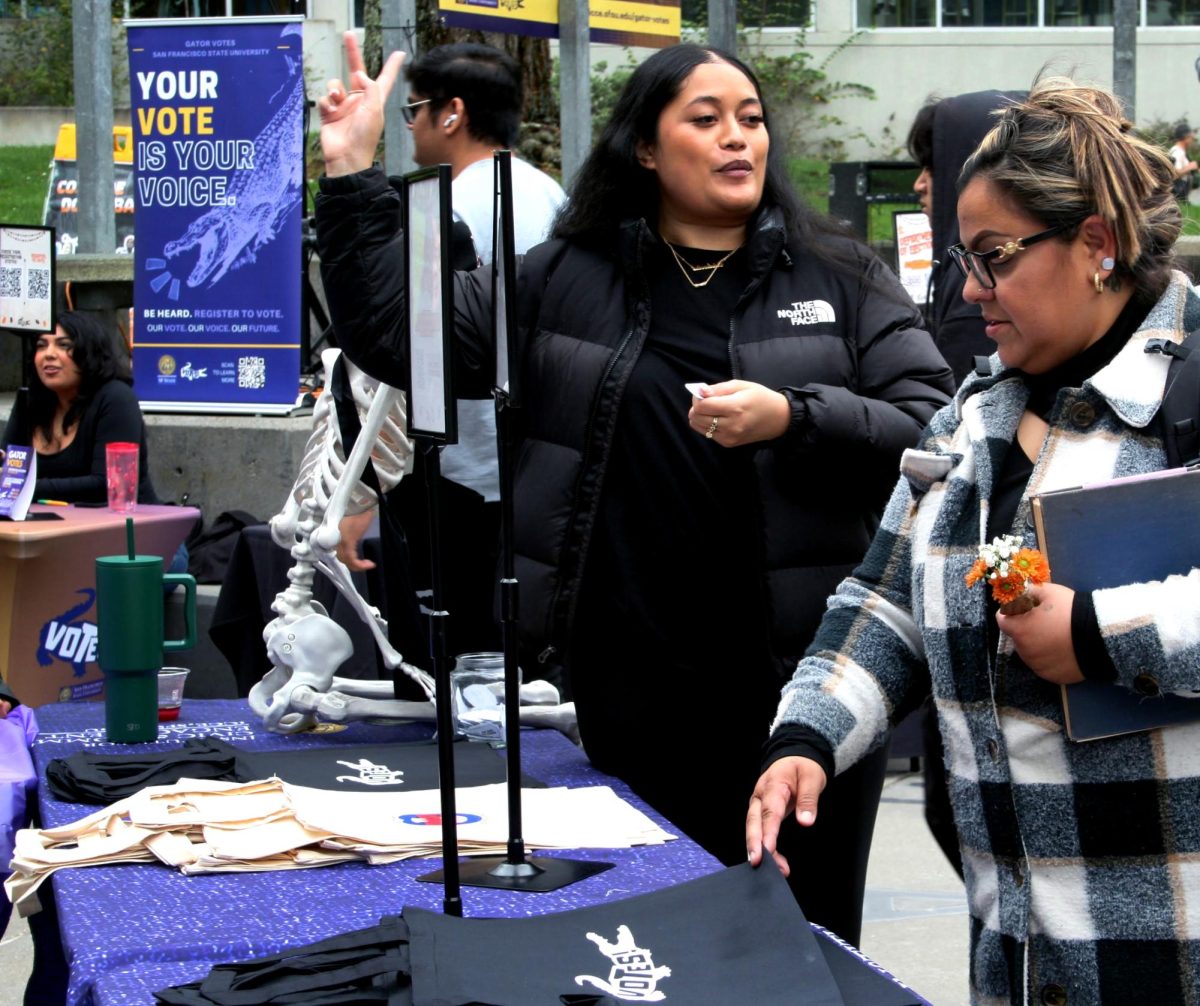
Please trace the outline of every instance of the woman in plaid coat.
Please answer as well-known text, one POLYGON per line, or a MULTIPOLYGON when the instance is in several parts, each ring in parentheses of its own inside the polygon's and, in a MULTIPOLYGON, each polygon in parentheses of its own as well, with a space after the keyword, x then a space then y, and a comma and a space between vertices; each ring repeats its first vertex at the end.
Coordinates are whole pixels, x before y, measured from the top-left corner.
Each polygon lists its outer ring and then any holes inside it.
POLYGON ((980 545, 1006 533, 1036 547, 1029 500, 1035 493, 1162 469, 1167 460, 1157 420, 1170 358, 1144 352, 1150 338, 1180 342, 1200 324, 1200 300, 1185 275, 1171 270, 1171 249, 1180 229, 1169 158, 1130 133, 1112 94, 1051 78, 1001 114, 960 177, 958 265, 966 277, 964 298, 979 304, 997 348, 987 375, 971 375, 902 461, 902 476, 869 554, 832 597, 814 644, 785 688, 747 821, 748 853, 753 864, 775 851, 780 824, 812 824, 825 781, 876 747, 892 724, 931 688, 946 749, 951 795, 965 866, 971 929, 970 986, 974 1004, 1196 1002, 1200 997, 1200 723, 1082 743, 1067 739, 1058 685, 1093 678, 1144 694, 1200 692, 1200 572, 1079 595, 1053 582, 1030 588, 1040 604, 1025 614, 1001 615, 982 584, 965 585, 980 545))

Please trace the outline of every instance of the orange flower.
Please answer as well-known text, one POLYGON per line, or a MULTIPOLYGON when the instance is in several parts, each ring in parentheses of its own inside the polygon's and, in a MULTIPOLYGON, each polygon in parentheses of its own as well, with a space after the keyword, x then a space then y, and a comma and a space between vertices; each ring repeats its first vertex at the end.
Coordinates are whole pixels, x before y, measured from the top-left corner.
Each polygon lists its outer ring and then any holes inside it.
POLYGON ((1045 557, 1039 550, 1022 548, 1011 561, 1011 568, 1018 572, 1023 579, 1031 581, 1036 584, 1048 582, 1050 577, 1050 571, 1045 557))
POLYGON ((1025 581, 1021 574, 1011 567, 1007 575, 991 581, 993 598, 998 602, 1002 604, 1012 600, 1021 595, 1025 589, 1025 581))
POLYGON ((987 574, 987 565, 984 559, 977 559, 965 577, 965 582, 968 587, 972 587, 987 574))

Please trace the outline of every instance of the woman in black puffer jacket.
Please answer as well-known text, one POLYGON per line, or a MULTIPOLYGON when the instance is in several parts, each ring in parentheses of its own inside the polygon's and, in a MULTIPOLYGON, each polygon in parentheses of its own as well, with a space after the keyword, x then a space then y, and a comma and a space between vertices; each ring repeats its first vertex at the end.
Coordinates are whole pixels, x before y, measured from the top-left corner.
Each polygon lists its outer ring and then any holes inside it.
MULTIPOLYGON (((515 531, 526 669, 561 664, 576 702, 584 748, 597 767, 625 779, 650 803, 727 864, 744 859, 744 813, 780 688, 810 640, 830 592, 866 551, 901 455, 953 390, 950 373, 894 277, 863 248, 799 203, 784 178, 756 80, 744 64, 717 50, 685 44, 657 52, 634 72, 548 241, 523 262, 518 299, 524 392, 516 476, 515 531)), ((395 73, 386 67, 378 82, 355 76, 362 97, 339 88, 322 102, 327 170, 316 209, 323 275, 339 339, 351 359, 378 378, 396 383, 408 364, 401 334, 406 309, 396 197, 381 172, 369 166, 374 146, 352 140, 395 73)), ((821 858, 823 882, 796 891, 808 917, 857 942, 867 853, 886 757, 883 749, 871 764, 834 782, 826 799, 845 797, 845 812, 826 810, 815 829, 790 835, 800 855, 821 858)), ((488 292, 468 273, 456 286, 458 395, 490 391, 488 292)))

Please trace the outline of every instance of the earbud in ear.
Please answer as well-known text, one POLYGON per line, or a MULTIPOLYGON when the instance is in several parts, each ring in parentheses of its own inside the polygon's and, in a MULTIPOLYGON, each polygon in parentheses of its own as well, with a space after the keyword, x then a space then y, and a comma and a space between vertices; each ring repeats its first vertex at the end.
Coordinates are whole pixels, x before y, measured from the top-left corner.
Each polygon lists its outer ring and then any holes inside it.
POLYGON ((445 120, 443 124, 443 128, 448 128, 458 120, 458 114, 450 114, 445 120))

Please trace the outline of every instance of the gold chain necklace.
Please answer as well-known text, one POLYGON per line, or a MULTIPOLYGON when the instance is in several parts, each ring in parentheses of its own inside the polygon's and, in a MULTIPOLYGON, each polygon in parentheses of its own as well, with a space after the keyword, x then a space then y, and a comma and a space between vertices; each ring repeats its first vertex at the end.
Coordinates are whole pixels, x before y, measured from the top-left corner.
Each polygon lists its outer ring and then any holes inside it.
POLYGON ((708 285, 721 267, 739 250, 740 246, 730 251, 714 263, 702 265, 694 265, 681 257, 672 244, 664 238, 664 242, 667 246, 679 267, 682 274, 687 282, 694 288, 699 289, 708 285), (693 279, 688 270, 697 273, 707 272, 708 276, 699 282, 693 279))

